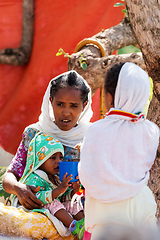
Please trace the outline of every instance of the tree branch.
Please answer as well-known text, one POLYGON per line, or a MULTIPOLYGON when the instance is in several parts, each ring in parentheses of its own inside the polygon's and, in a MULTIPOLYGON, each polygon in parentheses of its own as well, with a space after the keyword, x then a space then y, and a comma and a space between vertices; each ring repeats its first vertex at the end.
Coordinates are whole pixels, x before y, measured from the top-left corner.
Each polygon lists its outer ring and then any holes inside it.
POLYGON ((131 45, 136 45, 137 41, 132 30, 131 25, 127 21, 125 17, 121 23, 104 31, 102 31, 89 39, 93 39, 93 43, 95 40, 99 43, 96 45, 92 44, 88 44, 82 47, 77 53, 73 53, 68 60, 68 70, 74 69, 86 79, 92 90, 92 95, 94 95, 97 89, 102 86, 107 69, 111 63, 119 61, 125 62, 128 61, 133 62, 139 65, 145 70, 145 65, 141 54, 139 54, 111 55, 114 51, 126 46, 131 45), (87 65, 87 69, 83 70, 80 64, 80 60, 82 56, 87 65), (101 57, 102 50, 98 46, 100 43, 106 54, 106 57, 101 57))
POLYGON ((110 55, 116 50, 122 48, 126 46, 132 45, 137 46, 137 39, 136 39, 130 23, 131 22, 128 22, 127 18, 124 18, 121 23, 117 25, 105 30, 106 31, 101 31, 101 32, 93 36, 93 39, 95 39, 101 42, 103 45, 105 49, 106 53, 106 55, 110 55))
POLYGON ((92 92, 92 96, 93 96, 98 88, 101 87, 104 82, 105 75, 109 66, 113 63, 120 62, 132 62, 138 65, 145 70, 146 70, 146 67, 143 60, 142 55, 141 53, 130 53, 132 54, 113 55, 101 58, 94 58, 88 57, 86 61, 87 63, 87 68, 88 69, 84 70, 81 68, 77 59, 76 60, 71 59, 73 60, 72 67, 69 58, 69 70, 74 69, 81 75, 86 79, 91 88, 92 92), (75 61, 75 64, 73 64, 74 62, 75 61))
POLYGON ((1 50, 0 51, 0 63, 3 64, 7 64, 11 65, 16 66, 22 65, 28 62, 29 60, 32 49, 33 38, 34 24, 34 0, 23 0, 23 15, 22 34, 21 43, 19 47, 20 48, 8 48, 1 50))

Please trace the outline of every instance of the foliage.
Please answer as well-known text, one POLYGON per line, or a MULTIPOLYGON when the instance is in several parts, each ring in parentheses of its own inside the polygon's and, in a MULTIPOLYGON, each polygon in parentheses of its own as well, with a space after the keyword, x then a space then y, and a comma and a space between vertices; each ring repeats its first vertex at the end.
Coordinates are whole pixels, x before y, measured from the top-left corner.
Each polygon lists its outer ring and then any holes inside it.
POLYGON ((87 68, 86 58, 83 57, 81 53, 80 55, 80 57, 79 61, 80 65, 83 70, 86 70, 87 68))
POLYGON ((121 12, 125 13, 125 15, 129 21, 129 19, 128 12, 125 6, 125 4, 120 2, 124 2, 126 0, 119 0, 122 1, 115 4, 114 3, 114 7, 117 7, 124 6, 125 8, 121 10, 123 11, 121 12))
POLYGON ((137 48, 132 45, 128 46, 127 46, 118 50, 118 54, 127 54, 132 53, 141 52, 140 49, 137 48))
MULTIPOLYGON (((86 58, 84 58, 81 54, 80 56, 79 63, 81 68, 84 70, 86 70, 87 69, 86 58)), ((61 48, 60 48, 57 53, 56 56, 64 55, 64 57, 66 57, 70 58, 71 56, 67 53, 61 48)))
POLYGON ((65 51, 61 48, 60 48, 57 53, 56 56, 59 56, 64 54, 64 57, 66 57, 70 58, 71 57, 68 53, 64 52, 65 51))
POLYGON ((9 194, 3 189, 2 180, 4 175, 6 171, 6 167, 0 167, 0 197, 4 197, 5 200, 7 198, 11 195, 9 194))

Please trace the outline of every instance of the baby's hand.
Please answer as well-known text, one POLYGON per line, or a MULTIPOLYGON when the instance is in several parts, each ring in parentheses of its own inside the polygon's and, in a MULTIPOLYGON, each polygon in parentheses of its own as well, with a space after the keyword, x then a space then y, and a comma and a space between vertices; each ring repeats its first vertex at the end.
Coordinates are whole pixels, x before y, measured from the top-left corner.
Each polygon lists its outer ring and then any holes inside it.
POLYGON ((67 172, 63 177, 62 183, 61 183, 59 187, 62 191, 63 192, 65 192, 69 186, 70 186, 72 185, 68 183, 73 179, 72 176, 72 175, 67 176, 68 174, 67 172))
POLYGON ((75 178, 78 179, 77 181, 72 183, 73 191, 74 193, 78 192, 80 188, 80 184, 81 184, 78 176, 75 178))

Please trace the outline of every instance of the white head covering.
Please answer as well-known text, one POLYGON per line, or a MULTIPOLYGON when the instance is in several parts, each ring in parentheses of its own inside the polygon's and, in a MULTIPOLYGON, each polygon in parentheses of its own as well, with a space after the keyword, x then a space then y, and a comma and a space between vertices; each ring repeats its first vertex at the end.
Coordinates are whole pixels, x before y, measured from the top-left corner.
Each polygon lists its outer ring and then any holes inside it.
POLYGON ((83 77, 79 75, 76 71, 72 70, 70 71, 69 71, 59 75, 50 81, 44 96, 41 108, 41 113, 39 117, 39 122, 36 123, 29 126, 37 129, 55 137, 65 146, 74 147, 77 143, 82 142, 87 129, 90 125, 90 123, 89 122, 92 116, 91 101, 91 90, 88 84, 83 78, 83 77), (51 82, 62 76, 68 76, 70 72, 75 72, 78 78, 81 78, 85 84, 90 90, 89 94, 88 95, 88 102, 86 106, 80 116, 78 120, 78 125, 70 130, 66 131, 61 130, 54 122, 55 118, 54 117, 53 109, 51 103, 49 99, 50 98, 50 94, 51 82))
POLYGON ((149 177, 149 171, 155 159, 159 138, 159 129, 155 124, 143 118, 134 122, 130 116, 134 113, 142 112, 150 94, 150 83, 149 78, 146 72, 136 65, 132 63, 125 63, 122 67, 119 75, 115 95, 115 108, 110 109, 110 113, 116 111, 118 112, 107 116, 103 120, 99 120, 90 127, 87 133, 82 147, 79 166, 79 171, 80 179, 86 190, 92 197, 102 202, 113 202, 122 200, 133 196, 140 191, 147 182, 149 177), (122 111, 126 113, 124 115, 122 111), (119 114, 120 111, 123 114, 119 114))
POLYGON ((115 108, 121 109, 128 112, 135 113, 142 112, 149 98, 150 92, 151 87, 149 78, 147 73, 142 69, 138 66, 132 63, 125 63, 122 68, 120 72, 116 89, 115 96, 115 108))

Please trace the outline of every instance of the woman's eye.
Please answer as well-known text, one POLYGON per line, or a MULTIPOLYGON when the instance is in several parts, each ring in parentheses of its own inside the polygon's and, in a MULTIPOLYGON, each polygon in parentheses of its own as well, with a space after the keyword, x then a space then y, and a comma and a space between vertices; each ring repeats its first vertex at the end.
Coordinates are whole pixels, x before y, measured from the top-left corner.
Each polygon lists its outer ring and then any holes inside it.
POLYGON ((72 104, 71 107, 76 108, 79 106, 76 104, 72 104))
POLYGON ((63 104, 61 103, 57 103, 57 106, 63 106, 63 104))
POLYGON ((51 158, 49 159, 56 160, 56 157, 49 157, 51 158))
POLYGON ((63 161, 63 157, 60 157, 60 160, 63 161))

